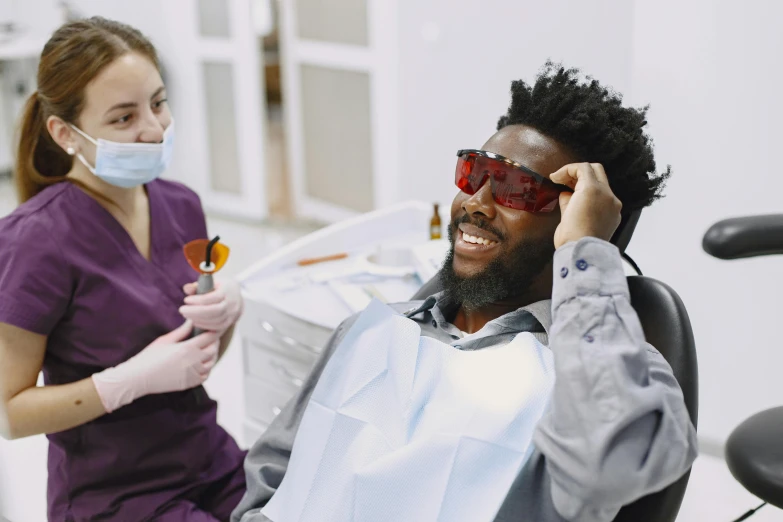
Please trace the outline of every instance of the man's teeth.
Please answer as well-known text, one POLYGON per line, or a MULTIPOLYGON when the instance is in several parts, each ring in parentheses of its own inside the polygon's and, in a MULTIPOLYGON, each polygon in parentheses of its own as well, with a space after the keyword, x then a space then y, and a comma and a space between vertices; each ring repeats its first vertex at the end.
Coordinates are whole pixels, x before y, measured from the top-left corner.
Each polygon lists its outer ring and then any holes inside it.
POLYGON ((491 246, 497 243, 496 241, 492 241, 487 239, 469 235, 463 232, 463 238, 466 242, 474 244, 479 244, 489 246, 491 246))

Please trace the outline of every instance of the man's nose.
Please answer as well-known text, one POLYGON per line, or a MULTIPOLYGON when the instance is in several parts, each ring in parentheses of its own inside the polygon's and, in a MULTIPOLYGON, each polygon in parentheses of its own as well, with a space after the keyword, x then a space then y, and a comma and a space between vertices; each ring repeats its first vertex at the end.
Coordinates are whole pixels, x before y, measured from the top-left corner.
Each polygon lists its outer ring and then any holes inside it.
POLYGON ((471 215, 481 215, 489 219, 494 218, 496 213, 495 203, 491 191, 491 184, 488 179, 477 191, 463 202, 462 207, 465 212, 471 215))

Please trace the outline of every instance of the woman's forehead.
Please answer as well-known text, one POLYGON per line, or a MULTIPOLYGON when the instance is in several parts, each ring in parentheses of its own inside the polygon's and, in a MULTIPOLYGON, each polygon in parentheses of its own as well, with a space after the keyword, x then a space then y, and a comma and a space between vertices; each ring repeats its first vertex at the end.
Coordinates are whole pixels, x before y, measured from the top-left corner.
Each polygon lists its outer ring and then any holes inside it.
POLYGON ((147 58, 136 53, 128 53, 118 58, 108 65, 86 86, 86 104, 85 108, 90 107, 100 110, 105 110, 119 103, 123 103, 147 101, 163 84, 159 72, 154 64, 147 58))

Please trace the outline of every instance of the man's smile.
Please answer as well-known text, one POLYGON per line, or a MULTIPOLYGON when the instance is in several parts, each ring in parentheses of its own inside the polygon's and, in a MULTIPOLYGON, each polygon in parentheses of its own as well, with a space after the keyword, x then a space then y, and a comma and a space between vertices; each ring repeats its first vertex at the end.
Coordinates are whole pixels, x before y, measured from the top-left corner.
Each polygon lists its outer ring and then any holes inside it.
POLYGON ((468 223, 463 223, 459 225, 455 235, 455 253, 464 254, 473 257, 478 255, 480 256, 497 248, 500 242, 496 235, 468 223))

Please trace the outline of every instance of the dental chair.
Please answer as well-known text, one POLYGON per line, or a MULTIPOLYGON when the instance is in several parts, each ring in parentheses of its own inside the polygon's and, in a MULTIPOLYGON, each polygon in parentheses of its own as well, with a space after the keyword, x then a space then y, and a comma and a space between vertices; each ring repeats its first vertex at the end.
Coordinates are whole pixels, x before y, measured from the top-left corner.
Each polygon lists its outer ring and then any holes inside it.
MULTIPOLYGON (((697 423, 698 399, 698 371, 695 345, 691 325, 684 304, 673 289, 654 278, 642 276, 636 264, 624 254, 640 215, 640 210, 623 216, 622 222, 611 241, 640 275, 627 277, 632 304, 639 317, 647 341, 660 351, 670 365, 683 392, 685 403, 694 427, 697 423)), ((687 486, 690 471, 669 487, 624 507, 613 522, 675 522, 687 486)), ((436 275, 414 295, 413 300, 421 300, 442 290, 440 278, 436 275)))
MULTIPOLYGON (((783 509, 783 407, 776 407, 755 414, 738 426, 730 435, 725 445, 725 458, 730 471, 736 480, 751 493, 773 506, 783 509)), ((761 256, 783 254, 783 215, 763 215, 728 219, 714 224, 706 233, 703 239, 703 249, 709 254, 719 259, 728 260, 761 256)))

